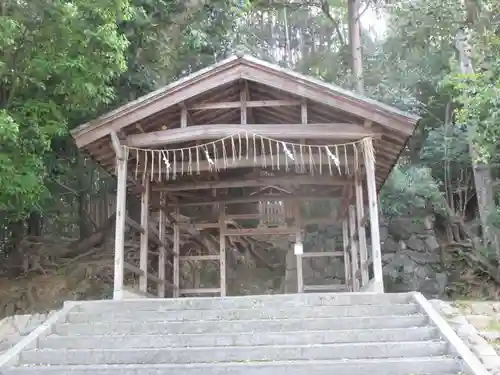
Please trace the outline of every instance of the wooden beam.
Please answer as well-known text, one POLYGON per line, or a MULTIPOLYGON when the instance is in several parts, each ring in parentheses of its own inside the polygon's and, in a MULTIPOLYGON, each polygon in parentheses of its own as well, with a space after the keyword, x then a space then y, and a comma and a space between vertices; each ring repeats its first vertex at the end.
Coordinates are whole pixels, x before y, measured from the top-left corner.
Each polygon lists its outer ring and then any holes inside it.
POLYGON ((349 236, 349 240, 351 259, 351 263, 352 287, 354 292, 358 292, 360 287, 358 278, 356 277, 359 266, 359 260, 358 245, 356 237, 357 230, 356 229, 356 216, 355 209, 354 205, 350 205, 348 210, 349 236))
POLYGON ((296 234, 298 229, 296 228, 268 228, 264 227, 262 228, 250 228, 230 229, 226 229, 223 233, 227 236, 251 236, 272 235, 287 235, 296 234))
POLYGON ((383 125, 393 131, 409 137, 412 134, 414 125, 418 120, 417 116, 408 115, 402 112, 397 112, 393 108, 362 98, 357 98, 352 95, 338 91, 332 90, 332 86, 322 82, 304 81, 300 74, 288 71, 286 72, 277 73, 275 68, 270 64, 263 62, 258 62, 250 62, 244 67, 240 73, 242 78, 295 95, 300 91, 300 95, 318 103, 325 104, 337 110, 356 115, 383 125))
POLYGON ((193 289, 181 289, 180 292, 181 295, 204 294, 216 294, 221 292, 221 289, 219 288, 195 288, 193 289))
POLYGON ((220 240, 219 238, 220 246, 220 255, 219 259, 220 265, 220 293, 221 297, 225 297, 227 293, 226 286, 227 288, 226 271, 227 271, 226 266, 226 236, 227 228, 225 214, 226 216, 226 208, 223 203, 220 207, 219 220, 220 226, 219 230, 220 240))
POLYGON ((114 131, 113 130, 110 134, 112 146, 114 151, 117 158, 122 159, 124 156, 124 152, 123 147, 116 132, 114 131))
MULTIPOLYGON (((295 243, 301 243, 303 247, 303 239, 301 227, 302 225, 301 218, 300 205, 300 201, 293 201, 293 212, 295 220, 295 228, 291 228, 295 230, 295 243)), ((303 264, 303 254, 296 254, 297 286, 297 293, 304 293, 304 287, 303 264)))
POLYGON ((126 162, 128 151, 127 149, 123 149, 123 156, 117 158, 117 182, 116 205, 115 236, 114 263, 114 276, 113 299, 118 300, 124 299, 123 298, 124 266, 124 239, 126 210, 127 176, 127 166, 126 162))
POLYGON ((196 125, 185 128, 180 128, 161 130, 153 132, 130 135, 127 138, 127 145, 131 147, 152 147, 179 143, 198 140, 215 140, 236 134, 239 132, 246 132, 250 134, 256 134, 267 137, 281 139, 299 139, 303 138, 324 140, 326 139, 337 140, 339 139, 344 140, 349 139, 356 140, 368 137, 379 137, 381 134, 365 128, 362 125, 350 123, 317 123, 304 125, 300 124, 250 124, 246 125, 236 124, 214 124, 196 125))
POLYGON ((336 186, 343 186, 348 183, 348 179, 341 176, 319 175, 298 175, 294 176, 263 176, 240 179, 227 179, 220 181, 208 181, 192 182, 180 184, 171 183, 165 186, 153 186, 151 191, 160 192, 173 192, 197 190, 218 189, 265 186, 272 185, 281 185, 285 184, 298 185, 313 185, 336 186))
POLYGON ((220 260, 220 255, 192 255, 188 256, 181 256, 180 259, 182 261, 203 261, 216 260, 220 260))
MULTIPOLYGON (((235 101, 233 102, 226 102, 206 103, 194 104, 188 107, 191 110, 201 110, 224 109, 241 108, 242 104, 241 101, 235 101)), ((300 105, 300 100, 258 100, 250 101, 250 100, 246 103, 248 107, 268 107, 291 106, 296 106, 300 105)))
POLYGON ((307 292, 337 292, 344 291, 346 290, 346 286, 341 284, 332 284, 328 285, 310 285, 304 286, 304 291, 307 292))
POLYGON ((219 87, 239 79, 241 75, 234 62, 224 66, 220 64, 202 70, 187 78, 180 79, 172 84, 129 103, 99 118, 81 126, 71 132, 79 148, 107 135, 113 130, 117 131, 129 125, 156 114, 167 108, 189 99, 195 96, 206 92, 212 88, 219 87))
POLYGON ((374 279, 374 291, 378 293, 384 293, 383 274, 381 254, 380 233, 377 194, 377 189, 375 175, 375 161, 370 156, 370 151, 373 147, 372 140, 368 139, 364 144, 365 148, 363 154, 367 177, 368 203, 370 220, 371 238, 371 244, 374 279))
POLYGON ((242 125, 247 125, 247 106, 248 102, 247 93, 243 87, 240 91, 240 103, 239 103, 241 108, 240 123, 242 125))
MULTIPOLYGON (((158 286, 157 291, 158 297, 163 298, 165 297, 165 290, 164 281, 166 280, 166 251, 165 246, 159 246, 158 267, 158 273, 159 279, 163 281, 163 283, 158 286)), ((166 225, 165 214, 161 208, 158 212, 158 223, 159 237, 160 241, 164 244, 166 235, 166 225)), ((165 203, 164 197, 164 193, 160 193, 160 201, 163 207, 165 203)))
POLYGON ((308 258, 327 257, 343 257, 344 254, 343 251, 331 251, 329 252, 304 252, 303 254, 303 258, 308 258))
POLYGON ((224 199, 205 199, 198 201, 194 201, 180 202, 174 206, 181 207, 191 207, 208 205, 219 204, 226 204, 249 203, 262 201, 279 200, 310 200, 327 199, 331 199, 335 197, 334 195, 315 194, 313 195, 287 195, 265 196, 255 196, 236 198, 233 197, 224 199))
MULTIPOLYGON (((152 281, 170 288, 173 286, 166 280, 162 280, 156 276, 151 274, 146 274, 147 278, 152 281)), ((143 271, 138 267, 127 262, 124 262, 124 268, 139 275, 139 276, 143 276, 145 275, 143 271)))
POLYGON ((351 265, 350 267, 351 262, 349 250, 349 236, 348 223, 345 217, 342 222, 342 234, 343 246, 344 260, 345 276, 345 280, 346 286, 352 293, 352 289, 351 278, 352 278, 351 271, 351 265))
POLYGON ((186 107, 184 106, 181 107, 181 112, 180 127, 182 128, 186 128, 188 124, 188 111, 186 107))
POLYGON ((173 268, 173 284, 174 286, 173 297, 177 299, 180 295, 179 290, 180 292, 180 229, 179 225, 180 217, 180 211, 178 207, 175 210, 175 217, 174 215, 175 222, 173 225, 173 248, 174 256, 173 263, 174 261, 173 268))
POLYGON ((362 266, 367 262, 368 257, 367 250, 366 231, 363 220, 365 216, 364 209, 363 189, 362 180, 359 171, 355 171, 355 180, 354 184, 356 200, 356 214, 359 244, 359 248, 361 269, 361 286, 364 287, 369 284, 369 278, 368 269, 366 269, 362 266))
POLYGON ((149 226, 149 191, 150 193, 149 184, 150 179, 146 177, 143 184, 144 191, 141 195, 141 227, 144 228, 144 232, 141 232, 140 237, 140 268, 143 273, 140 277, 139 282, 139 290, 144 293, 147 293, 147 284, 148 264, 149 232, 148 234, 149 226))
MULTIPOLYGON (((249 85, 247 80, 244 80, 244 86, 243 88, 245 92, 245 98, 246 102, 251 101, 252 101, 250 92, 249 85)), ((249 118, 251 123, 256 123, 255 118, 252 107, 250 107, 248 111, 248 118, 249 118)))
MULTIPOLYGON (((158 246, 163 246, 167 249, 166 243, 161 241, 157 232, 155 228, 150 224, 149 223, 149 228, 148 232, 149 240, 153 242, 158 246)), ((138 223, 134 220, 129 217, 130 216, 126 216, 125 220, 126 224, 130 226, 141 233, 142 234, 146 233, 145 228, 144 228, 138 223)))

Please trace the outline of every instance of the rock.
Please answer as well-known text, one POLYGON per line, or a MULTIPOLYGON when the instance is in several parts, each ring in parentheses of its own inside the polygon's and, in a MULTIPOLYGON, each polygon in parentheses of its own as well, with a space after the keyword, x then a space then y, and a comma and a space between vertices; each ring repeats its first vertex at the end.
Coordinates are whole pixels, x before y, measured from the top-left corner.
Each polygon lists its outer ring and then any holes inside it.
POLYGON ((477 328, 475 329, 484 330, 488 330, 489 326, 490 328, 494 321, 494 318, 490 316, 484 315, 467 315, 466 319, 477 328))
POLYGON ((485 355, 477 354, 479 355, 481 360, 484 364, 486 366, 487 370, 499 370, 500 368, 500 358, 496 353, 493 355, 485 355))
POLYGON ((471 349, 475 354, 483 359, 482 357, 494 357, 498 358, 496 351, 487 343, 483 344, 474 344, 471 349))
POLYGON ((428 253, 409 250, 405 250, 404 253, 406 256, 416 263, 422 265, 439 264, 440 262, 439 255, 437 254, 428 253))
POLYGON ((437 287, 439 295, 441 295, 445 293, 448 282, 448 275, 445 273, 436 273, 435 277, 437 285, 437 287))
POLYGON ((427 238, 424 240, 425 246, 428 252, 433 252, 437 251, 440 247, 440 246, 435 236, 434 235, 430 235, 425 237, 427 238))
POLYGON ((390 238, 389 235, 388 227, 385 225, 381 225, 380 228, 380 241, 383 247, 387 239, 390 238))
MULTIPOLYGON (((470 341, 470 337, 475 337, 476 334, 480 339, 481 337, 477 335, 477 332, 474 326, 470 324, 465 324, 457 327, 456 332, 461 338, 468 337, 470 341)), ((481 342, 477 341, 476 343, 478 344, 481 342)))
POLYGON ((481 331, 480 334, 482 337, 489 341, 496 341, 500 340, 500 332, 498 331, 481 331))
POLYGON ((387 237, 382 246, 382 252, 385 253, 395 253, 399 251, 400 249, 398 242, 394 241, 392 237, 387 237))
POLYGON ((420 252, 425 252, 426 250, 426 246, 424 241, 423 241, 415 235, 411 235, 410 238, 405 241, 408 248, 415 251, 420 252))

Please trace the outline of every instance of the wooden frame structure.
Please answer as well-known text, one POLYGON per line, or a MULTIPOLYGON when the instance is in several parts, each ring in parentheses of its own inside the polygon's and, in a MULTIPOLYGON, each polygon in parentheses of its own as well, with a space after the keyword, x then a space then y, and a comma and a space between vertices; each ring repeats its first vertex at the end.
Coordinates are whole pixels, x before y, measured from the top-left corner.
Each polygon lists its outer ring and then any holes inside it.
POLYGON ((142 292, 148 292, 148 280, 157 282, 157 295, 176 297, 201 293, 226 295, 226 261, 227 241, 233 236, 294 236, 296 244, 301 244, 308 225, 325 223, 339 225, 343 234, 343 249, 321 252, 297 251, 297 292, 325 290, 325 286, 304 286, 302 274, 302 258, 329 256, 344 258, 346 281, 343 289, 354 291, 366 290, 383 292, 377 192, 387 177, 418 121, 417 117, 311 78, 248 56, 233 56, 139 99, 72 131, 77 146, 117 177, 117 185, 114 279, 114 299, 123 298, 124 269, 132 270, 140 274, 139 286, 142 292), (124 257, 124 235, 127 191, 141 196, 140 267, 126 263, 124 257), (218 288, 198 289, 181 289, 181 264, 185 261, 217 261, 220 266, 220 284, 218 288), (219 237, 218 253, 188 255, 180 243, 181 233, 191 228, 198 231, 215 230, 219 237), (301 216, 301 202, 312 200, 335 200, 335 210, 325 218, 305 218, 301 216), (156 277, 147 266, 151 237, 158 246, 158 268, 156 277), (196 210, 213 213, 219 217, 211 222, 195 222, 196 210), (227 223, 257 219, 261 225, 249 227, 227 223), (267 211, 287 215, 283 219, 261 217, 267 211), (172 230, 173 244, 165 240, 166 230, 172 230), (250 209, 245 213, 230 211, 232 206, 250 209), (262 204, 267 201, 275 202, 274 206, 262 204), (166 264, 170 265, 171 272, 166 272, 166 264), (270 221, 279 224, 267 226, 270 221))

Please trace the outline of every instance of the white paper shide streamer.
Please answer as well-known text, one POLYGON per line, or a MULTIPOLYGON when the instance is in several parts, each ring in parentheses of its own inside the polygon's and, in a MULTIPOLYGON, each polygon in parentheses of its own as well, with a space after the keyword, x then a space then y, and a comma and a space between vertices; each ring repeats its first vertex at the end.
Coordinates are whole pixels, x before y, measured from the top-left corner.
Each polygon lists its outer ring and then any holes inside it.
POLYGON ((369 158, 374 158, 373 144, 371 139, 364 139, 355 142, 330 145, 315 145, 287 142, 245 132, 240 132, 233 135, 214 141, 189 147, 172 149, 155 149, 137 148, 125 146, 129 152, 129 158, 133 158, 135 165, 135 178, 150 179, 157 182, 175 180, 183 176, 198 175, 206 171, 217 171, 224 170, 238 166, 251 168, 256 167, 276 171, 292 171, 299 173, 337 175, 345 176, 353 174, 359 166, 360 162, 359 154, 364 150, 369 158))

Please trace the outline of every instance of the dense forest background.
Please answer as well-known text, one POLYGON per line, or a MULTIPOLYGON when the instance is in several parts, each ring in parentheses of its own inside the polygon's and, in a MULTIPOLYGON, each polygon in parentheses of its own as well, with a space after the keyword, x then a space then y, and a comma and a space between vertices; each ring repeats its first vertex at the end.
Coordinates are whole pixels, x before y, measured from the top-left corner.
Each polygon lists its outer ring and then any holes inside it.
MULTIPOLYGON (((90 213, 95 202, 105 202, 115 192, 114 180, 77 151, 69 135, 70 130, 87 120, 241 50, 256 57, 285 66, 352 90, 356 89, 359 78, 352 74, 353 53, 349 45, 350 3, 357 3, 361 31, 362 77, 365 95, 421 116, 420 125, 381 193, 381 207, 385 218, 416 216, 432 212, 444 232, 450 231, 449 241, 469 240, 473 247, 466 252, 474 252, 491 278, 500 280, 497 264, 500 254, 497 238, 500 216, 496 203, 498 164, 497 148, 500 130, 500 3, 493 0, 407 0, 395 1, 371 0, 221 0, 42 0, 34 1, 0 0, 0 231, 1 275, 11 279, 33 274, 57 273, 92 247, 81 245, 100 229, 90 213), (55 259, 62 240, 66 244, 79 244, 60 260, 55 259)), ((86 275, 94 274, 97 266, 87 263, 86 275)))

